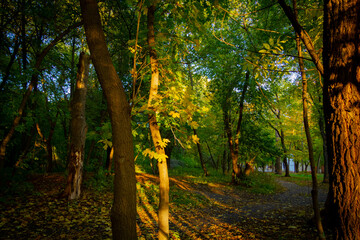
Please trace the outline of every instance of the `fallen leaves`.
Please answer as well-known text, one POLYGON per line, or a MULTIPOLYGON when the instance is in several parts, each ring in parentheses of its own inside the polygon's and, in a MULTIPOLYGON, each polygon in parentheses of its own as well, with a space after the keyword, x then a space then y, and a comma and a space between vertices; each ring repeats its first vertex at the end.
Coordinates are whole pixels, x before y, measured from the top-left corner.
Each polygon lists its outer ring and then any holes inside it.
MULTIPOLYGON (((219 184, 201 184, 191 183, 183 179, 172 179, 170 201, 170 239, 308 239, 315 237, 313 228, 307 225, 305 215, 308 210, 303 208, 293 209, 287 205, 282 209, 268 209, 264 202, 267 195, 257 195, 241 192, 240 190, 219 184)), ((79 200, 69 202, 64 199, 58 199, 61 187, 65 185, 65 179, 60 176, 44 176, 34 181, 37 185, 38 192, 20 197, 14 197, 10 200, 3 203, 0 208, 0 239, 112 239, 111 229, 110 212, 113 196, 109 190, 100 192, 95 191, 89 188, 84 188, 82 196, 79 200)), ((137 186, 137 202, 138 206, 137 223, 138 239, 157 239, 157 230, 158 186, 156 177, 146 174, 137 174, 138 181, 137 186)))

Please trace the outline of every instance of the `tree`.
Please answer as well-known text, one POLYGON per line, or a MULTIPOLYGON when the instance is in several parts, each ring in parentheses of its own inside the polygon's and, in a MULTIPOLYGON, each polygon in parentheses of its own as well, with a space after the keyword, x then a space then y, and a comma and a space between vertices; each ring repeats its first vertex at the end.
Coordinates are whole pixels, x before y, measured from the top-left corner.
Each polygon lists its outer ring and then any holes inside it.
MULTIPOLYGON (((307 141, 309 158, 310 162, 312 179, 312 191, 311 191, 313 202, 313 207, 315 218, 317 228, 320 239, 325 239, 325 237, 321 220, 319 205, 318 200, 317 171, 315 170, 316 166, 315 165, 313 145, 312 138, 310 132, 309 122, 308 115, 308 86, 303 59, 301 44, 299 34, 296 34, 296 45, 298 53, 299 67, 301 75, 302 83, 302 92, 303 114, 303 120, 306 136, 307 141)), ((293 0, 294 11, 295 19, 297 19, 298 12, 296 0, 293 0)))
POLYGON ((123 86, 116 72, 106 45, 105 36, 102 27, 98 7, 96 0, 80 0, 81 10, 84 23, 86 38, 90 50, 91 58, 99 80, 107 101, 108 110, 111 122, 114 152, 113 160, 115 164, 114 193, 114 201, 111 212, 112 230, 114 239, 136 239, 136 186, 133 145, 133 141, 131 129, 130 107, 127 101, 123 86))
POLYGON ((360 0, 327 0, 324 4, 324 48, 323 57, 325 73, 324 78, 324 106, 328 151, 330 170, 330 193, 332 197, 330 204, 331 218, 335 227, 335 239, 358 239, 360 235, 360 193, 359 189, 360 175, 360 163, 359 158, 360 140, 359 136, 360 130, 360 75, 359 71, 360 67, 360 50, 359 46, 360 42, 360 27, 359 23, 360 13, 360 0))
POLYGON ((148 107, 151 112, 149 116, 149 123, 152 139, 155 149, 155 150, 159 157, 157 158, 158 162, 159 175, 160 183, 160 191, 158 216, 159 220, 159 231, 158 235, 159 239, 168 239, 169 235, 169 184, 167 164, 165 150, 164 146, 164 142, 161 137, 159 126, 157 122, 156 113, 157 112, 155 104, 158 100, 157 91, 158 93, 159 79, 159 67, 156 50, 155 49, 156 42, 155 41, 155 33, 154 26, 156 5, 152 5, 148 7, 147 18, 148 35, 147 37, 149 49, 151 70, 151 81, 148 104, 148 107))
MULTIPOLYGON (((31 80, 24 94, 20 105, 17 112, 18 112, 17 116, 13 119, 12 125, 6 136, 2 139, 0 147, 0 172, 5 165, 6 148, 12 137, 15 131, 15 129, 19 124, 25 110, 26 104, 33 89, 36 85, 38 81, 38 73, 36 72, 31 75, 31 80)), ((50 50, 67 34, 73 29, 80 26, 83 23, 75 23, 60 34, 43 49, 37 56, 35 66, 34 65, 35 70, 39 71, 43 60, 50 50)))
POLYGON ((82 175, 84 160, 85 150, 84 152, 87 127, 85 113, 86 96, 87 88, 87 80, 89 72, 89 56, 83 52, 80 54, 76 84, 75 90, 71 104, 71 111, 70 134, 70 149, 69 158, 67 183, 64 191, 64 195, 70 200, 79 198, 81 191, 82 175))

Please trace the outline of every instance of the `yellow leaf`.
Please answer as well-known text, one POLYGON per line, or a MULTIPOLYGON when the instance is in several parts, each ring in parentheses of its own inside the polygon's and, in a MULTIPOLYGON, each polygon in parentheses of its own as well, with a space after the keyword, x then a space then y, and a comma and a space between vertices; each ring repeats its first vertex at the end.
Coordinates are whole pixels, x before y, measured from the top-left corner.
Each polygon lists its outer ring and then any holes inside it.
POLYGON ((171 111, 169 114, 174 118, 180 118, 180 114, 177 112, 171 111))
POLYGON ((154 158, 154 155, 157 154, 148 148, 146 149, 141 153, 146 157, 147 155, 150 159, 154 158))
POLYGON ((199 139, 197 135, 192 135, 192 141, 196 144, 198 144, 200 139, 199 139))
POLYGON ((193 121, 190 123, 190 125, 193 129, 197 129, 199 126, 199 124, 197 122, 193 121))
POLYGON ((167 145, 168 142, 169 144, 170 140, 166 139, 162 139, 162 141, 158 143, 161 148, 165 148, 167 145))

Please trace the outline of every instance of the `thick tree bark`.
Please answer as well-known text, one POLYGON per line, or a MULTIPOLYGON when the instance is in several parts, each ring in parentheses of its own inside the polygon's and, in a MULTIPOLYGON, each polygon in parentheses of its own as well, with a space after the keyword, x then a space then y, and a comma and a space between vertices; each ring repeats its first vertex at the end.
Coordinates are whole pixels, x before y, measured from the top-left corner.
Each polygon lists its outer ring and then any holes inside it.
MULTIPOLYGON (((157 154, 161 156, 165 156, 165 149, 161 146, 162 140, 159 128, 156 117, 156 109, 154 106, 154 102, 156 102, 158 97, 157 95, 159 83, 159 69, 156 50, 155 49, 155 33, 154 29, 155 15, 156 5, 152 5, 148 8, 147 17, 147 21, 148 33, 147 38, 149 49, 150 54, 151 74, 151 83, 149 95, 148 106, 153 112, 149 117, 149 124, 152 138, 155 149, 157 154)), ((158 162, 160 185, 159 212, 158 211, 159 224, 159 228, 158 239, 168 239, 169 235, 169 181, 168 174, 167 161, 163 159, 159 159, 158 162)))
MULTIPOLYGON (((325 237, 321 220, 319 205, 318 198, 318 192, 317 175, 315 167, 315 163, 313 146, 308 118, 308 103, 307 80, 304 65, 300 39, 298 34, 296 34, 296 43, 299 59, 298 58, 299 64, 299 68, 301 73, 302 83, 302 92, 303 114, 303 120, 306 137, 307 140, 309 159, 311 167, 312 183, 312 191, 311 191, 313 206, 315 221, 318 233, 320 239, 325 239, 325 237)), ((297 20, 297 11, 296 0, 293 1, 295 20, 297 20)))
MULTIPOLYGON (((6 135, 1 142, 0 149, 0 172, 3 168, 5 163, 6 149, 7 145, 10 141, 15 131, 15 129, 18 125, 19 124, 21 119, 28 99, 33 89, 36 85, 38 81, 38 75, 39 74, 36 73, 32 74, 31 80, 29 85, 23 96, 21 103, 18 110, 18 114, 14 119, 11 127, 9 131, 6 135)), ((54 46, 67 34, 73 29, 80 26, 83 23, 79 22, 81 23, 76 23, 69 27, 58 36, 40 53, 36 59, 36 62, 34 67, 38 72, 40 69, 40 67, 43 60, 47 54, 51 49, 54 46)))
POLYGON ((87 42, 89 47, 93 64, 107 101, 108 110, 111 122, 114 152, 115 173, 114 184, 114 200, 111 212, 111 216, 113 239, 122 239, 126 240, 137 239, 136 226, 136 186, 133 143, 133 139, 131 130, 130 107, 127 101, 123 86, 116 72, 106 45, 105 36, 102 27, 98 8, 96 0, 80 0, 82 14, 87 42))
POLYGON ((328 209, 331 213, 331 218, 335 227, 335 239, 359 239, 360 235, 360 190, 359 186, 360 180, 360 74, 360 0, 326 0, 324 4, 324 48, 323 57, 325 70, 324 81, 324 108, 329 162, 330 166, 330 194, 331 198, 330 205, 328 209))
POLYGON ((84 158, 85 152, 84 153, 87 128, 85 112, 86 99, 87 87, 87 83, 89 71, 90 57, 83 52, 80 53, 76 83, 75 89, 73 97, 71 101, 71 110, 70 133, 70 151, 68 163, 68 171, 67 182, 64 193, 64 196, 71 200, 79 198, 81 193, 81 188, 83 169, 84 158))

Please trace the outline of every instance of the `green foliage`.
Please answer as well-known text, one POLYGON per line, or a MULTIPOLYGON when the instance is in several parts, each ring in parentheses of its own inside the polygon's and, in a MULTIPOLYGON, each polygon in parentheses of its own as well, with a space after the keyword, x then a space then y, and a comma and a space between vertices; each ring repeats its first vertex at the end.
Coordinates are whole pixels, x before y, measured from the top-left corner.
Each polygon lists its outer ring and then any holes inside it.
POLYGON ((86 173, 85 175, 84 186, 89 188, 95 191, 101 192, 108 191, 113 189, 113 180, 114 176, 106 170, 100 167, 97 172, 93 173, 86 173))
MULTIPOLYGON (((304 172, 300 173, 293 173, 292 172, 291 177, 285 177, 286 181, 293 182, 299 185, 304 186, 311 186, 312 184, 312 177, 311 173, 307 173, 304 172)), ((317 178, 318 184, 321 186, 325 184, 322 184, 323 178, 323 174, 317 174, 317 178)), ((275 175, 275 176, 280 178, 280 176, 275 175)))
POLYGON ((280 185, 276 182, 275 177, 271 175, 266 173, 255 172, 247 176, 243 176, 241 179, 241 186, 239 187, 244 187, 249 191, 254 193, 265 194, 273 194, 280 190, 282 190, 281 189, 280 185))
POLYGON ((6 201, 9 197, 20 196, 20 197, 25 195, 32 194, 36 194, 36 192, 34 188, 34 185, 28 181, 29 172, 25 171, 27 170, 18 169, 14 174, 13 169, 5 168, 1 174, 1 179, 0 192, 1 194, 0 201, 6 201))

